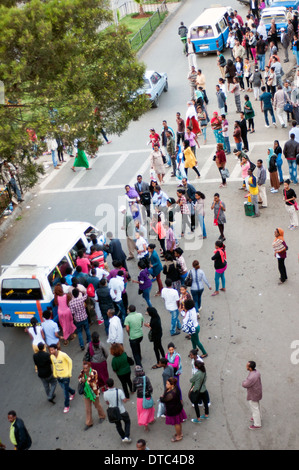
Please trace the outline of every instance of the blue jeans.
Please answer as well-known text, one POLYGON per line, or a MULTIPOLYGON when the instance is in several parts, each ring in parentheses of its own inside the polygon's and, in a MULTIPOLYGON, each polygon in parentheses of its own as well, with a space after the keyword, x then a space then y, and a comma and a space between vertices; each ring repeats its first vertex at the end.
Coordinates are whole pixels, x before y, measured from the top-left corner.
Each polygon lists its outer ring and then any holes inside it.
POLYGON ((148 306, 148 307, 152 307, 152 305, 150 299, 150 295, 151 287, 148 288, 143 290, 142 291, 142 295, 148 306))
POLYGON ((224 290, 225 286, 225 272, 221 273, 219 273, 215 271, 215 291, 219 291, 220 280, 221 278, 222 287, 224 290))
POLYGON ((265 54, 261 55, 259 55, 259 65, 260 71, 264 71, 265 69, 265 54))
POLYGON ((207 237, 205 224, 204 219, 204 215, 203 217, 200 213, 198 216, 199 225, 200 225, 203 237, 207 237))
POLYGON ((56 156, 56 152, 55 150, 51 150, 52 160, 54 168, 56 167, 58 163, 57 160, 56 156))
POLYGON ((172 336, 175 332, 176 334, 176 328, 181 329, 181 324, 179 318, 179 310, 177 309, 178 310, 170 311, 171 315, 171 328, 170 333, 172 336))
POLYGON ((272 123, 276 123, 275 117, 274 115, 273 108, 269 108, 271 109, 264 109, 264 114, 266 125, 268 125, 269 127, 268 112, 269 112, 272 118, 272 123))
POLYGON ((79 343, 82 349, 82 347, 84 347, 83 333, 82 333, 84 328, 86 335, 86 339, 87 343, 91 342, 91 337, 89 327, 88 317, 87 319, 79 322, 75 322, 75 323, 77 330, 79 343))
POLYGON ((69 386, 70 382, 70 378, 57 378, 58 382, 63 390, 64 394, 64 405, 65 407, 69 407, 70 402, 69 398, 70 394, 73 395, 75 394, 75 390, 74 390, 69 386))
POLYGON ((229 137, 224 137, 224 150, 228 152, 229 153, 231 153, 231 149, 230 144, 229 137))
POLYGON ((201 306, 201 300, 202 294, 204 290, 205 289, 201 289, 199 290, 191 290, 191 294, 194 302, 195 304, 195 308, 197 312, 198 312, 201 306))
POLYGON ((16 195, 18 201, 21 201, 22 197, 21 192, 18 186, 14 177, 12 177, 9 182, 9 184, 12 189, 16 195))
POLYGON ((242 142, 238 143, 236 143, 236 147, 238 151, 242 151, 242 142))
POLYGON ((297 165, 296 160, 286 160, 288 161, 289 171, 290 178, 293 183, 297 184, 298 180, 297 179, 297 165))
POLYGON ((299 64, 299 51, 295 51, 296 63, 298 67, 299 64))
POLYGON ((281 184, 284 180, 283 178, 282 165, 284 163, 280 162, 282 163, 277 163, 277 167, 279 176, 279 180, 281 184))

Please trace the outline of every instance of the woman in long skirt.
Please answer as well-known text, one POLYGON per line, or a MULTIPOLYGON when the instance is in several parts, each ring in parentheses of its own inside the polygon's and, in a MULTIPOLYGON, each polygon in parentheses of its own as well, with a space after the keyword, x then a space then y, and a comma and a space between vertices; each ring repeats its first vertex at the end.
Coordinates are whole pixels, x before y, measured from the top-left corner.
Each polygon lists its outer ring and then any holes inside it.
POLYGON ((75 167, 83 167, 87 170, 91 170, 91 168, 89 166, 89 162, 85 153, 83 149, 79 149, 78 147, 78 150, 76 158, 75 158, 73 166, 70 168, 75 172, 76 172, 75 167))
POLYGON ((145 431, 149 431, 148 425, 155 422, 155 411, 154 406, 150 408, 143 408, 143 398, 145 395, 145 399, 151 399, 151 395, 153 391, 153 388, 150 381, 148 377, 146 377, 144 371, 142 367, 137 365, 135 368, 135 377, 133 380, 133 392, 137 391, 137 414, 138 422, 139 426, 144 426, 145 431))

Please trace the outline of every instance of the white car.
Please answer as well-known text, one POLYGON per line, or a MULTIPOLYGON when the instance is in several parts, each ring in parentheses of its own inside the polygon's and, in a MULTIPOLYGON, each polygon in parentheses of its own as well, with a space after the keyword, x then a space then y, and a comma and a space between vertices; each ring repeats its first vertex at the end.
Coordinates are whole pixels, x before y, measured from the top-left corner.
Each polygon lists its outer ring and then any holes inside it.
POLYGON ((159 98, 163 92, 168 92, 168 78, 166 73, 160 73, 153 71, 147 70, 144 75, 144 86, 137 92, 140 94, 146 94, 149 98, 153 107, 156 108, 159 106, 159 98))

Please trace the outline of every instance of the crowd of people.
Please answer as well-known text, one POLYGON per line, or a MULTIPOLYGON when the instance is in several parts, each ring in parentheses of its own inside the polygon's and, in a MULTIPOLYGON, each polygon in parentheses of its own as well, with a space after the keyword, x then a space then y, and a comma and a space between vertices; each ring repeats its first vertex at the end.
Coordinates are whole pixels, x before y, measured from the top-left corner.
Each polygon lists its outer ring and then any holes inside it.
MULTIPOLYGON (((175 433, 171 438, 172 443, 183 440, 183 423, 188 419, 184 406, 186 388, 180 381, 182 370, 182 354, 186 353, 187 346, 178 351, 172 338, 167 338, 167 349, 163 338, 185 334, 186 344, 190 340, 189 354, 191 370, 187 397, 194 407, 195 415, 190 421, 196 425, 208 420, 211 402, 207 386, 207 351, 200 340, 200 317, 204 288, 213 289, 197 258, 188 267, 179 241, 190 234, 203 242, 207 237, 205 220, 206 210, 206 196, 188 181, 190 168, 200 180, 197 155, 201 140, 204 146, 211 134, 215 140, 215 161, 221 177, 220 188, 226 188, 228 179, 227 156, 232 154, 241 163, 242 187, 254 207, 254 217, 260 217, 260 209, 268 206, 266 186, 267 170, 270 175, 271 193, 279 193, 282 185, 282 193, 290 221, 290 231, 298 227, 296 193, 290 184, 297 184, 297 155, 299 151, 299 67, 292 82, 283 79, 284 73, 278 47, 284 50, 284 64, 289 61, 289 47, 294 49, 298 66, 297 41, 298 21, 296 12, 290 12, 288 32, 281 31, 281 47, 274 22, 268 34, 256 8, 252 8, 244 21, 236 11, 229 16, 230 30, 227 46, 231 57, 227 60, 221 52, 217 52, 217 64, 220 75, 215 92, 219 110, 209 116, 205 74, 191 60, 187 79, 190 86, 190 98, 184 118, 176 112, 176 131, 164 119, 161 134, 151 127, 149 137, 151 174, 148 182, 139 174, 135 186, 125 185, 126 204, 118 209, 123 216, 122 228, 125 232, 128 252, 127 257, 119 239, 110 232, 106 233, 107 242, 93 237, 89 248, 78 251, 75 269, 65 275, 55 287, 53 311, 44 311, 41 326, 33 318, 28 329, 34 351, 34 363, 50 403, 55 404, 57 382, 62 387, 64 394, 64 413, 68 413, 77 389, 85 404, 85 431, 93 427, 92 408, 93 402, 100 423, 113 422, 123 443, 131 443, 131 418, 124 405, 136 392, 136 410, 138 425, 148 432, 158 416, 165 419, 166 425, 174 426, 175 433), (269 127, 268 112, 276 128, 275 112, 282 128, 292 125, 282 148, 277 139, 267 151, 264 163, 261 158, 255 164, 250 160, 248 135, 256 132, 254 119, 257 111, 250 96, 259 102, 265 118, 265 127, 269 127), (161 370, 163 392, 158 398, 143 364, 142 346, 146 330, 148 342, 152 343, 155 360, 151 370, 161 370), (77 337, 84 356, 78 379, 72 379, 72 358, 60 349, 77 337), (229 139, 228 92, 233 94, 239 119, 233 122, 234 150, 229 139), (152 285, 158 286, 154 296, 162 299, 159 305, 169 312, 169 333, 163 334, 160 308, 152 306, 152 285), (147 308, 144 314, 128 299, 128 283, 136 284, 136 291, 146 301, 147 308), (169 195, 163 188, 167 167, 178 184, 174 195, 169 195), (134 280, 126 262, 136 260, 139 273, 134 280), (288 163, 290 178, 284 181, 282 171, 283 155, 288 163), (125 347, 124 333, 128 335, 132 358, 125 347), (107 345, 100 341, 98 326, 102 328, 107 345), (106 413, 100 401, 101 392, 108 408, 106 413), (108 263, 108 255, 112 258, 112 269, 108 263), (122 388, 116 387, 115 380, 119 380, 122 388), (90 332, 90 325, 95 325, 96 331, 90 332)), ((215 272, 213 298, 226 290, 227 259, 225 242, 226 204, 216 191, 210 208, 214 224, 220 232, 210 256, 215 272)), ((241 385, 248 390, 247 396, 252 414, 250 429, 261 429, 260 401, 262 397, 261 375, 252 360, 246 365, 249 375, 241 385)), ((282 227, 274 232, 273 250, 278 262, 281 285, 287 280, 285 261, 287 248, 282 227)), ((19 433, 11 429, 11 442, 20 449, 19 433)), ((23 429, 24 448, 31 447, 31 438, 23 429)), ((141 438, 136 443, 137 450, 147 449, 147 443, 141 438)), ((13 428, 18 423, 15 411, 8 413, 13 428)), ((185 49, 188 57, 192 53, 187 40, 185 49)))

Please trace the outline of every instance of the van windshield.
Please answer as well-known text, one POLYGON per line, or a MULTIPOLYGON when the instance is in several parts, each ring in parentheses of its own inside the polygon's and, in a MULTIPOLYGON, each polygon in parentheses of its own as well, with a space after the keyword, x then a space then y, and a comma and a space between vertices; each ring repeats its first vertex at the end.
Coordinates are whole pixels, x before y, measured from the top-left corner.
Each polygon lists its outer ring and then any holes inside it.
POLYGON ((37 279, 27 278, 13 278, 11 279, 5 279, 2 281, 1 292, 1 300, 19 300, 17 301, 26 300, 42 300, 43 296, 39 282, 37 279))
POLYGON ((202 39, 213 38, 214 36, 213 30, 211 25, 204 25, 206 26, 193 27, 191 31, 191 39, 202 39))
POLYGON ((275 23, 284 22, 286 21, 286 18, 284 13, 278 13, 276 14, 270 14, 266 16, 266 15, 262 17, 263 21, 265 25, 271 24, 273 18, 275 21, 275 23))

